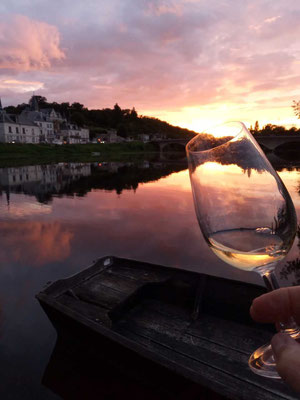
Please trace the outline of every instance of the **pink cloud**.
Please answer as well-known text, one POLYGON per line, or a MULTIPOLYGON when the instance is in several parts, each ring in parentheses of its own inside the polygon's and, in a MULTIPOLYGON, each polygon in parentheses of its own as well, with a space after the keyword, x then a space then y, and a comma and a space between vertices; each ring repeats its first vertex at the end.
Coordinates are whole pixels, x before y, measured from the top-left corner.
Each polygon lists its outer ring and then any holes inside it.
POLYGON ((139 113, 157 115, 162 109, 167 112, 206 106, 217 108, 222 103, 235 110, 247 103, 253 108, 253 101, 263 101, 267 104, 269 98, 283 96, 282 107, 289 106, 294 98, 298 98, 300 50, 298 38, 300 27, 297 23, 300 13, 300 5, 291 0, 285 2, 264 0, 247 0, 240 2, 230 0, 202 2, 198 0, 131 0, 127 3, 120 0, 101 1, 91 0, 87 8, 82 2, 61 1, 59 10, 47 2, 20 3, 16 0, 3 0, 7 11, 23 14, 27 17, 15 16, 3 21, 0 31, 0 65, 2 78, 1 94, 6 104, 27 101, 32 91, 32 84, 23 82, 40 82, 41 86, 35 90, 50 101, 79 101, 89 107, 99 108, 112 106, 116 101, 124 108, 135 106, 139 113), (10 80, 21 81, 21 84, 6 84, 10 80))
POLYGON ((25 71, 45 69, 50 67, 53 61, 64 59, 64 53, 60 48, 60 37, 58 29, 54 26, 46 23, 31 19, 26 16, 20 15, 2 15, 0 19, 0 69, 9 69, 25 71))

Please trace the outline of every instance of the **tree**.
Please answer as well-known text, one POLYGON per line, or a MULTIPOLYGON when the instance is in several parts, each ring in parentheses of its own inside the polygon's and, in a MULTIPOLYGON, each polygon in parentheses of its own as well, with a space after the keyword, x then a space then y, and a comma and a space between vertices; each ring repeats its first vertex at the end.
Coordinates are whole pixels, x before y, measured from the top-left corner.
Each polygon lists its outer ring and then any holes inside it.
POLYGON ((116 103, 114 106, 113 113, 112 111, 113 117, 113 121, 114 127, 116 127, 121 123, 123 118, 123 114, 122 110, 118 104, 116 103))
POLYGON ((33 102, 34 97, 35 98, 37 102, 39 107, 43 107, 47 106, 47 101, 46 97, 38 95, 34 95, 30 98, 29 103, 30 107, 31 106, 33 102))
POLYGON ((72 110, 77 111, 82 111, 84 107, 84 105, 78 102, 74 102, 73 104, 72 102, 71 108, 72 110))
POLYGON ((84 116, 80 112, 76 111, 72 113, 71 118, 72 122, 79 126, 80 127, 84 126, 85 122, 84 120, 84 116))
POLYGON ((16 106, 10 106, 4 107, 4 110, 9 114, 20 114, 28 105, 25 103, 23 103, 16 106))
POLYGON ((137 111, 136 113, 135 107, 133 107, 130 113, 130 117, 132 120, 136 120, 138 116, 137 111))
POLYGON ((256 133, 257 132, 259 131, 259 124, 257 120, 255 123, 254 129, 256 133))
POLYGON ((300 118, 300 101, 297 101, 293 100, 293 104, 292 107, 294 110, 295 115, 299 118, 300 118))
POLYGON ((123 138, 127 138, 128 136, 128 130, 126 126, 127 125, 121 124, 119 124, 117 132, 117 135, 123 137, 123 138))

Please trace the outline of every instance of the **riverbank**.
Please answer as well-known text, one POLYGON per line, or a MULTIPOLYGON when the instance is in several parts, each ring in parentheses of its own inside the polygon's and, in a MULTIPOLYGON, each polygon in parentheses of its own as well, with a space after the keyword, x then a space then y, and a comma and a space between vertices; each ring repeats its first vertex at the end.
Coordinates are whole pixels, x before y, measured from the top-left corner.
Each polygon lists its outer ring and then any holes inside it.
POLYGON ((41 144, 16 144, 0 143, 0 166, 3 167, 39 164, 60 162, 64 161, 91 162, 97 160, 100 156, 102 160, 113 161, 135 158, 153 158, 157 152, 157 148, 151 144, 140 142, 130 142, 126 143, 80 144, 61 145, 41 144))

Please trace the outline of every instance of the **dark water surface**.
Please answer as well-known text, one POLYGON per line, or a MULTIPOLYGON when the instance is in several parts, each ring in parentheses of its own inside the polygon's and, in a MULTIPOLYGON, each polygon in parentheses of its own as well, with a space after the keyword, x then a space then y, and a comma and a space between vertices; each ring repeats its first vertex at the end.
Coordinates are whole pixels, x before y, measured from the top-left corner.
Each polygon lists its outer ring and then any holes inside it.
MULTIPOLYGON (((54 329, 34 297, 48 281, 53 281, 74 274, 91 264, 93 260, 106 255, 112 255, 167 265, 250 282, 263 285, 260 277, 253 272, 243 272, 223 263, 209 250, 201 235, 195 216, 186 161, 165 161, 151 162, 146 161, 137 163, 125 163, 63 164, 0 169, 0 262, 0 399, 55 399, 60 398, 40 383, 55 344, 56 336, 54 329)), ((300 250, 297 239, 288 257, 278 268, 277 273, 283 285, 300 284, 300 250)), ((291 195, 300 218, 300 173, 295 164, 286 168, 282 164, 279 173, 291 195)))

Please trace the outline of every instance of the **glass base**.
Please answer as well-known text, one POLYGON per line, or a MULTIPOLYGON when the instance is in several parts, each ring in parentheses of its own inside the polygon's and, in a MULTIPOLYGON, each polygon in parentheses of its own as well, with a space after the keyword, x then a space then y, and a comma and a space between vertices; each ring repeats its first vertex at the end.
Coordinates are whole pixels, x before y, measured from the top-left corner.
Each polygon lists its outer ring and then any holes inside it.
POLYGON ((255 351, 250 357, 248 362, 249 366, 253 372, 259 375, 275 379, 281 379, 276 369, 276 363, 274 358, 272 349, 270 344, 265 344, 267 345, 262 346, 255 351))

